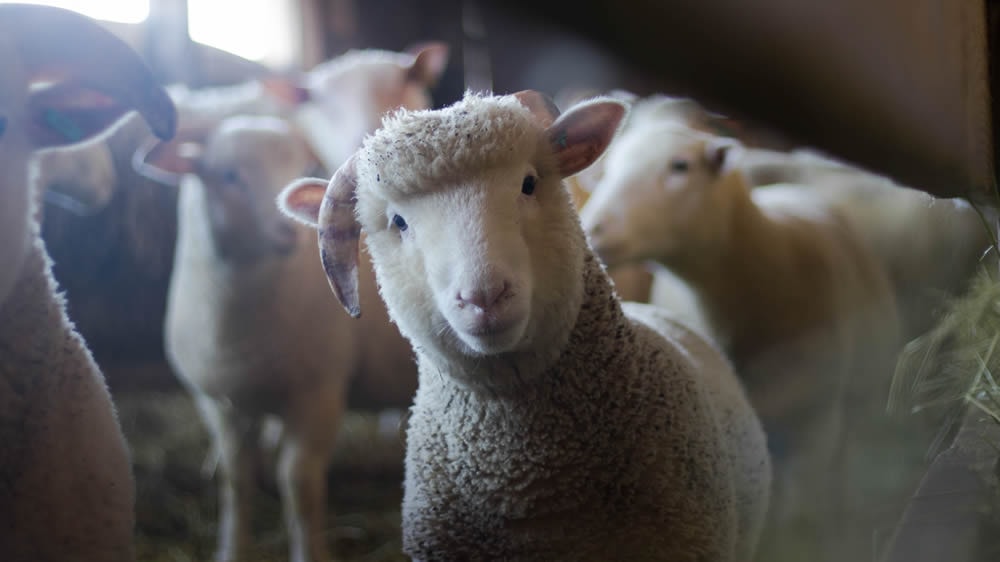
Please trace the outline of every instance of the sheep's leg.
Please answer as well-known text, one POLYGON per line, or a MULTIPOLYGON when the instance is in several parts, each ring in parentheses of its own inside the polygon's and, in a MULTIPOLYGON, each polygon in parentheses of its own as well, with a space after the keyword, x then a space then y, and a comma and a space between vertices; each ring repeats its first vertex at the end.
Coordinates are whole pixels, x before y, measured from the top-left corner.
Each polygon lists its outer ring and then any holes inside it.
POLYGON ((218 474, 220 479, 219 524, 216 558, 217 562, 234 562, 246 559, 251 543, 253 498, 256 490, 255 470, 258 441, 258 424, 248 418, 239 415, 232 409, 210 398, 202 396, 195 398, 198 408, 213 437, 214 445, 218 450, 221 470, 218 474))
POLYGON ((308 399, 289 405, 279 459, 278 476, 289 537, 291 562, 329 562, 329 556, 326 540, 327 481, 326 476, 344 406, 343 385, 336 381, 324 389, 307 392, 308 399))

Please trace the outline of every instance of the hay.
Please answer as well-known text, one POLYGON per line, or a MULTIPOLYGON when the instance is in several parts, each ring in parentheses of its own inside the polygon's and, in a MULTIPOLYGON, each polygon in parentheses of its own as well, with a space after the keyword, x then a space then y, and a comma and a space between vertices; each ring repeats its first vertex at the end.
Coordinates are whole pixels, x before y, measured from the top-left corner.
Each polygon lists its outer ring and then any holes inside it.
POLYGON ((1000 373, 1000 280, 997 273, 983 268, 971 284, 968 293, 949 302, 939 322, 931 331, 909 343, 901 353, 893 379, 889 400, 889 411, 917 413, 928 411, 946 411, 946 416, 952 423, 960 418, 959 414, 968 405, 979 408, 1000 424, 1000 387, 996 378, 1000 373))
MULTIPOLYGON (((136 548, 139 562, 191 562, 212 560, 215 546, 217 523, 217 490, 215 481, 202 472, 209 449, 209 440, 189 397, 183 392, 135 392, 115 396, 121 422, 132 451, 137 493, 136 548)), ((400 550, 400 516, 403 445, 398 432, 386 427, 386 420, 373 414, 352 412, 346 416, 337 438, 337 447, 329 477, 329 545, 337 559, 347 562, 393 562, 406 560, 400 550)), ((288 559, 287 544, 273 471, 261 470, 258 494, 255 499, 254 551, 248 562, 268 562, 288 559)))

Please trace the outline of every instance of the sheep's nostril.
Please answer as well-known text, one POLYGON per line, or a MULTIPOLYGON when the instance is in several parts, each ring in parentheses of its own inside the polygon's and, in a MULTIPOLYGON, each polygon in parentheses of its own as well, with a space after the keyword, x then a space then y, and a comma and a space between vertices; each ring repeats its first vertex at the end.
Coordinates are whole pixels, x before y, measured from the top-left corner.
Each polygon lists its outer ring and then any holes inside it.
POLYGON ((487 311, 494 307, 510 289, 510 285, 507 280, 484 287, 478 287, 474 289, 464 289, 457 294, 458 306, 463 309, 465 305, 472 305, 484 311, 487 311))
POLYGON ((592 236, 599 236, 604 232, 605 228, 603 223, 597 223, 589 228, 589 234, 592 236))

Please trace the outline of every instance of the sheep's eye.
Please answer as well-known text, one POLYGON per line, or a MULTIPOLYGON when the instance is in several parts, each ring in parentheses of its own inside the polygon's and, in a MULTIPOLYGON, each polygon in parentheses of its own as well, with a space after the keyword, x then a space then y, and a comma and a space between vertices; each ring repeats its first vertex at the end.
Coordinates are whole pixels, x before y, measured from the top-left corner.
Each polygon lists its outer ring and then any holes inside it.
POLYGON ((670 171, 678 173, 686 173, 689 169, 689 161, 682 159, 676 159, 671 161, 670 166, 670 171))
POLYGON ((237 184, 240 182, 240 178, 239 173, 235 170, 231 169, 225 171, 222 176, 222 180, 227 184, 237 184))
POLYGON ((536 177, 529 175, 523 179, 521 192, 526 195, 532 195, 535 189, 536 185, 536 177))
POLYGON ((4 134, 6 130, 7 126, 7 118, 5 117, 0 116, 0 136, 1 138, 4 134))
POLYGON ((393 224, 401 231, 405 231, 408 229, 408 225, 401 215, 395 214, 392 219, 393 224))

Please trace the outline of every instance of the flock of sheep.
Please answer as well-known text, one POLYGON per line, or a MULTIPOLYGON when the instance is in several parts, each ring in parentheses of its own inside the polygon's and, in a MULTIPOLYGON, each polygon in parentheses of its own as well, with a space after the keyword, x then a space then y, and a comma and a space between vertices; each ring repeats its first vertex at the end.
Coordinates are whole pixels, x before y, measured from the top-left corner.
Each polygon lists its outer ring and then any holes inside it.
POLYGON ((863 510, 845 499, 854 479, 850 461, 865 452, 863 421, 880 420, 899 345, 932 323, 930 290, 956 294, 976 268, 989 237, 972 207, 940 200, 811 152, 782 153, 747 147, 712 130, 712 115, 689 100, 612 93, 560 107, 534 90, 501 96, 471 93, 444 109, 430 110, 428 91, 447 65, 448 47, 431 42, 409 53, 353 51, 297 77, 202 91, 159 87, 135 53, 91 21, 58 9, 3 4, 0 8, 0 59, 8 70, 0 86, 0 386, 0 559, 12 561, 131 561, 135 498, 127 448, 100 372, 66 314, 39 231, 40 192, 76 169, 74 198, 96 205, 139 175, 179 188, 178 236, 166 317, 166 355, 213 437, 220 488, 217 561, 247 560, 259 448, 272 446, 293 562, 330 561, 326 540, 327 472, 339 423, 348 407, 409 408, 402 515, 403 550, 415 560, 559 560, 782 561, 782 546, 795 539, 808 545, 798 560, 861 560, 868 548, 863 510), (135 157, 130 171, 100 165, 124 135, 135 157), (638 291, 611 279, 629 270, 653 279, 638 291), (273 418, 281 431, 268 446, 259 436, 273 418), (34 151, 91 141, 73 151, 34 151), (577 199, 564 180, 582 189, 577 199))

